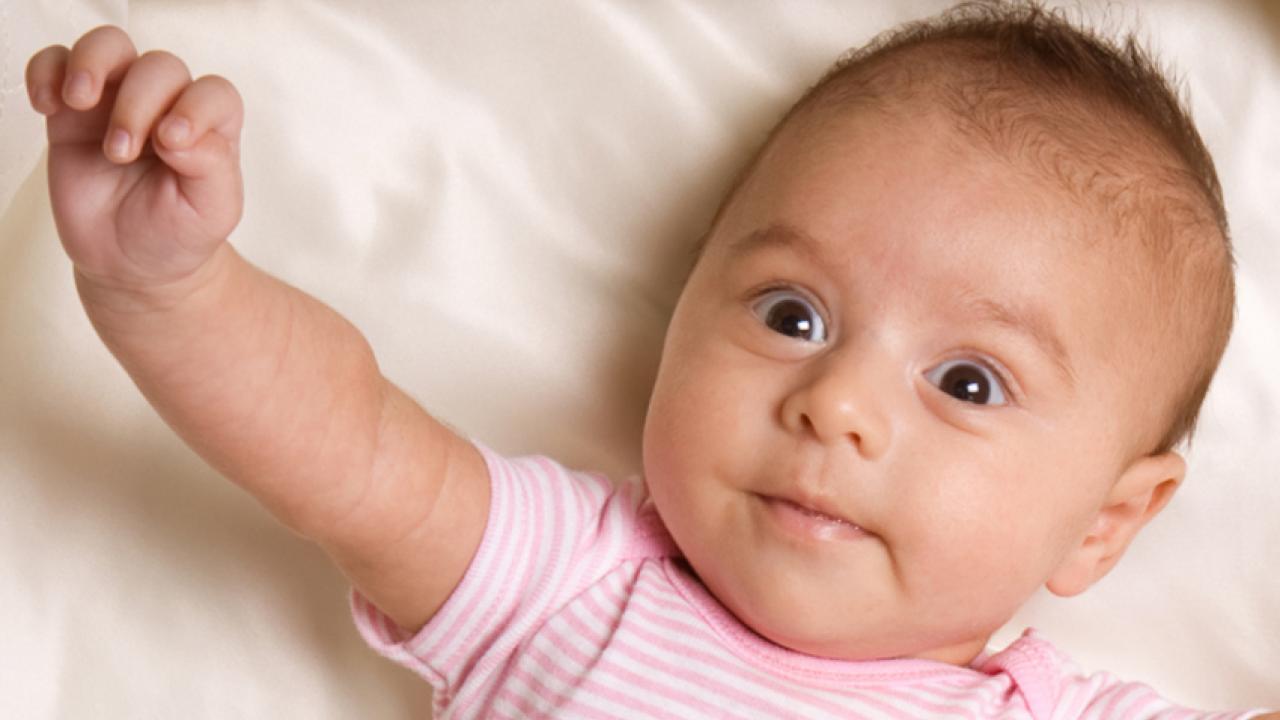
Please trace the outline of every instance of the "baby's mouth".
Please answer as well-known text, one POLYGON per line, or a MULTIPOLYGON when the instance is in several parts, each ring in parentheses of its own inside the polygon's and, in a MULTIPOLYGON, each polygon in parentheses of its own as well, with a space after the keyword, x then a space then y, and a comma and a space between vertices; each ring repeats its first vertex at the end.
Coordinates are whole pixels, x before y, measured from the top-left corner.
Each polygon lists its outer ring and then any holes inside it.
POLYGON ((776 496, 757 495, 762 501, 769 517, 786 532, 817 540, 848 540, 868 538, 874 536, 870 532, 848 519, 814 507, 810 504, 776 496))

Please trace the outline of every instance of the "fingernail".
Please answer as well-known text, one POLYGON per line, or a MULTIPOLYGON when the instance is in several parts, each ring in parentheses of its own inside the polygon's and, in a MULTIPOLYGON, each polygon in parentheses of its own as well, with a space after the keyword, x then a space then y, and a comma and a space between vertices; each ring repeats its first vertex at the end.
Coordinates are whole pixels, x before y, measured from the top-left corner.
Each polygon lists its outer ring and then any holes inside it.
POLYGON ((87 102, 91 100, 92 90, 92 79, 86 71, 80 71, 70 78, 67 85, 65 94, 68 100, 87 102))
POLYGON ((34 105, 36 110, 46 115, 54 112, 57 108, 57 101, 52 90, 46 87, 37 91, 36 98, 34 105))
POLYGON ((107 151, 108 155, 116 159, 126 159, 129 153, 131 142, 129 133, 122 129, 115 129, 109 136, 107 146, 107 151))
POLYGON ((170 116, 164 120, 163 124, 160 130, 162 136, 167 143, 172 144, 176 144, 180 143, 186 139, 190 132, 190 124, 186 119, 179 116, 170 116))

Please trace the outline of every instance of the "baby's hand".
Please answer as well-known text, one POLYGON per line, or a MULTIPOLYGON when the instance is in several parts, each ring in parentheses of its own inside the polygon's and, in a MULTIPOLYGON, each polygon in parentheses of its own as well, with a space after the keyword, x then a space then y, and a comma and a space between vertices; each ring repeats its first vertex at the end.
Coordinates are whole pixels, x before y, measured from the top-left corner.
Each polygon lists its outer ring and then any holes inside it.
POLYGON ((193 81, 184 63, 172 54, 155 51, 140 56, 124 30, 106 25, 86 33, 70 50, 63 46, 51 46, 32 56, 25 74, 32 107, 47 117, 49 187, 56 224, 65 249, 82 278, 105 288, 136 292, 178 284, 195 273, 223 242, 240 219, 243 203, 238 147, 243 115, 241 99, 231 83, 218 76, 205 76, 193 81))

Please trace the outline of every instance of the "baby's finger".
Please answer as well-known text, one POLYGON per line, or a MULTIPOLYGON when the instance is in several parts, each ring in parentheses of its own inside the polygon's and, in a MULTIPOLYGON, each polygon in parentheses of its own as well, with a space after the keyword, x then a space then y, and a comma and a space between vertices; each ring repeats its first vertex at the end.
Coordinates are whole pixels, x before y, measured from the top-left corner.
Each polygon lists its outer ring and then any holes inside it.
POLYGON ((106 84, 119 78, 137 56, 136 49, 126 33, 118 27, 103 26, 90 31, 79 39, 71 49, 66 66, 62 97, 64 103, 74 109, 83 111, 91 109, 97 105, 106 84))
POLYGON ((32 56, 26 68, 25 81, 30 101, 35 110, 45 115, 50 115, 58 111, 62 106, 61 97, 67 58, 70 54, 70 50, 64 46, 58 45, 45 48, 32 56))
POLYGON ((191 76, 184 62, 168 52, 151 51, 138 58, 128 70, 118 90, 104 139, 104 151, 110 160, 120 163, 132 162, 142 150, 155 124, 169 109, 191 83, 191 76))
POLYGON ((211 233, 224 238, 238 222, 243 203, 239 158, 239 139, 243 118, 243 108, 239 94, 227 80, 217 76, 203 76, 187 87, 153 134, 153 146, 158 157, 177 174, 182 195, 202 218, 211 233))
MULTIPOLYGON (((194 146, 205 133, 212 131, 223 137, 232 149, 237 149, 243 120, 243 103, 237 90, 227 79, 215 75, 207 75, 198 79, 185 90, 158 126, 156 132, 159 147, 173 151, 178 151, 194 146)), ((181 169, 174 168, 184 175, 181 169)))

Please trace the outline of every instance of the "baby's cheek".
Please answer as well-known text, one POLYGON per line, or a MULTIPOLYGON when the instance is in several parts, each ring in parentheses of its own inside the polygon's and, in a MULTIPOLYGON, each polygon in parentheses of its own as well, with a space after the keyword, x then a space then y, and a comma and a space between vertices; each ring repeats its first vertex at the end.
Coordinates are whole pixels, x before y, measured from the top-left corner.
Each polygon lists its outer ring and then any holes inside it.
POLYGON ((705 474, 706 458, 698 419, 690 414, 691 409, 676 396, 665 394, 655 398, 646 421, 643 443, 643 459, 645 480, 661 512, 665 507, 680 506, 690 490, 688 486, 692 479, 705 474))
POLYGON ((645 427, 645 454, 646 472, 705 472, 735 436, 736 418, 745 410, 736 406, 737 398, 742 394, 740 388, 735 388, 732 379, 702 358, 693 358, 661 374, 652 399, 645 427))
POLYGON ((949 472, 948 482, 935 486, 922 487, 925 496, 899 498, 902 507, 916 508, 915 512, 900 514, 903 523, 897 545, 905 580, 913 593, 939 593, 961 597, 994 589, 1000 594, 1010 591, 1033 591, 1035 583, 1027 577, 1028 571, 1043 564, 1044 522, 1025 502, 1030 500, 1004 483, 987 481, 990 477, 980 468, 972 468, 972 473, 949 472))

